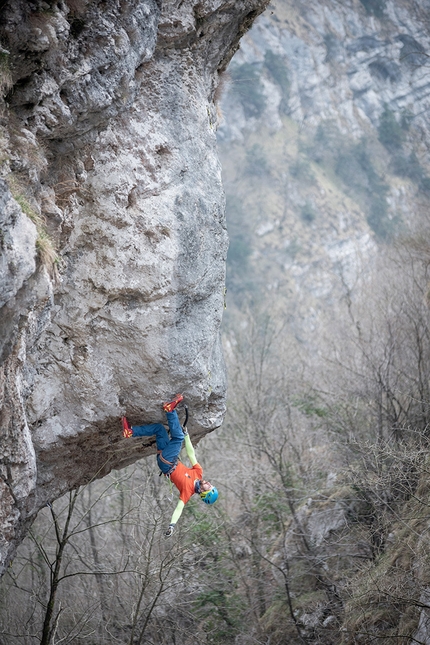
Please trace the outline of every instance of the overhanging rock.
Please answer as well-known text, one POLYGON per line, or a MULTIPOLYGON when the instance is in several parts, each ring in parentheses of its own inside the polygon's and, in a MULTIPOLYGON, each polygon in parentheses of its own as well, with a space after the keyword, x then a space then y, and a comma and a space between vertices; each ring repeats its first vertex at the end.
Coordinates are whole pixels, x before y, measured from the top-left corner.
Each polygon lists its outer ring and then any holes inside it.
POLYGON ((267 4, 266 0, 182 2, 147 0, 113 1, 105 9, 90 0, 54 3, 9 1, 1 9, 0 45, 7 50, 8 79, 3 135, 8 153, 1 170, 11 190, 4 185, 4 196, 16 216, 6 219, 1 248, 6 297, 1 312, 2 364, 1 368, 2 436, 0 504, 2 570, 40 507, 66 491, 140 458, 151 451, 120 437, 119 417, 126 413, 132 422, 158 421, 163 418, 160 402, 182 390, 192 411, 191 432, 197 439, 221 424, 225 408, 225 375, 219 337, 223 306, 227 238, 224 215, 224 199, 215 136, 217 118, 213 98, 218 79, 238 45, 241 36, 267 4), (52 245, 57 249, 56 260, 49 251, 52 245))

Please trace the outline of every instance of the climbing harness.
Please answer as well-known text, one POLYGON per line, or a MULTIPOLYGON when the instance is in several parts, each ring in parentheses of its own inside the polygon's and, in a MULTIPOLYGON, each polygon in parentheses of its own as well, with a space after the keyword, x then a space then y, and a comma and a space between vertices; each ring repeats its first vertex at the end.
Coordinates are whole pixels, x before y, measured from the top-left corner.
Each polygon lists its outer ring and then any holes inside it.
POLYGON ((157 454, 161 462, 167 465, 172 466, 176 463, 175 462, 171 462, 165 459, 162 455, 162 450, 157 450, 157 454))
POLYGON ((157 453, 158 457, 162 463, 163 463, 170 466, 169 470, 167 472, 163 472, 160 467, 160 476, 163 475, 168 478, 170 478, 170 475, 173 473, 177 466, 178 460, 171 462, 165 459, 162 455, 162 451, 158 449, 157 453))

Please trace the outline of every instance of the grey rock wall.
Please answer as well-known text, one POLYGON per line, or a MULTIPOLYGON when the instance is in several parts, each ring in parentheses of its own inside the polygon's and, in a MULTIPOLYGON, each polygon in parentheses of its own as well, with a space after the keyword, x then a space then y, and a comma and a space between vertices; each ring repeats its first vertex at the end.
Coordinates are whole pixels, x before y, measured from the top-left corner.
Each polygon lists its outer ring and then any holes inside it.
POLYGON ((144 0, 105 3, 83 0, 55 3, 23 0, 3 3, 0 16, 3 69, 3 86, 7 89, 0 127, 3 141, 1 196, 1 339, 0 570, 5 568, 25 530, 40 507, 64 492, 154 452, 154 446, 121 438, 119 417, 125 413, 132 422, 163 421, 161 402, 182 390, 191 409, 190 431, 196 440, 221 424, 225 408, 225 373, 219 338, 224 302, 225 261, 227 248, 223 191, 215 138, 216 114, 213 98, 218 80, 244 33, 267 4, 265 0, 188 2, 144 0), (54 263, 40 249, 47 234, 58 255, 54 263))
MULTIPOLYGON (((399 115, 406 113, 411 120, 411 125, 427 142, 429 127, 429 71, 428 54, 430 43, 428 24, 430 8, 427 2, 392 0, 358 1, 321 0, 317 3, 295 2, 279 0, 274 5, 274 11, 265 13, 245 38, 235 60, 238 64, 249 63, 259 67, 264 61, 266 52, 270 51, 284 63, 289 81, 288 99, 281 106, 280 87, 273 75, 264 77, 264 90, 268 104, 262 120, 274 129, 281 128, 281 113, 286 113, 304 128, 312 128, 324 121, 333 120, 343 132, 358 138, 378 126, 379 119, 386 106, 399 115)), ((241 138, 243 130, 257 127, 258 119, 248 118, 238 97, 231 92, 226 97, 223 108, 228 116, 219 133, 221 140, 241 138)))
MULTIPOLYGON (((222 161, 226 170, 226 188, 232 209, 226 214, 234 224, 231 258, 241 230, 247 231, 241 242, 248 245, 248 276, 254 275, 253 285, 282 316, 291 311, 296 336, 318 349, 318 331, 324 327, 323 310, 333 312, 346 287, 352 292, 357 288, 380 250, 380 242, 399 230, 409 230, 428 217, 430 162, 430 123, 428 3, 398 0, 320 0, 315 3, 276 0, 247 34, 233 60, 221 104, 223 120, 218 131, 222 161), (383 114, 388 115, 384 142, 379 139, 383 114), (399 140, 389 145, 390 127, 399 140), (358 159, 359 145, 368 159, 358 159), (371 172, 378 182, 379 187, 369 179, 371 172), (244 159, 242 169, 236 161, 244 159), (244 226, 237 225, 242 216, 244 226)), ((235 287, 231 279, 229 293, 235 287)))

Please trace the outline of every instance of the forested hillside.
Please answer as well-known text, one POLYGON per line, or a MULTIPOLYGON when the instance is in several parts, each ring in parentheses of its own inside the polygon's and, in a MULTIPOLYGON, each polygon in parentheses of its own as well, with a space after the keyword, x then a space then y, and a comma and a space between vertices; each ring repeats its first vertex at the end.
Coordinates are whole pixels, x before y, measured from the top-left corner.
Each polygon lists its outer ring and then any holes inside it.
POLYGON ((0 623, 4 645, 43 643, 106 644, 357 645, 430 643, 429 444, 430 400, 430 171, 428 118, 428 10, 414 2, 363 0, 346 3, 324 0, 314 5, 276 0, 254 26, 225 74, 218 98, 218 142, 222 163, 230 241, 222 341, 228 374, 227 416, 221 428, 202 439, 196 450, 206 476, 220 489, 219 502, 211 508, 192 498, 171 538, 162 535, 178 492, 159 476, 153 456, 81 487, 42 510, 3 581, 0 599, 0 623))

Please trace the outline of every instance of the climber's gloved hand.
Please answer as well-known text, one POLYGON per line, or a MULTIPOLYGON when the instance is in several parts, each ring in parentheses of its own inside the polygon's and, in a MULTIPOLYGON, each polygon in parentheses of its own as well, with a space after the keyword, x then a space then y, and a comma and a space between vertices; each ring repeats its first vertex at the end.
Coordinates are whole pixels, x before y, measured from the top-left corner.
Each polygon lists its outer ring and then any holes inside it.
POLYGON ((166 538, 171 537, 174 531, 175 525, 176 524, 170 523, 168 529, 165 533, 165 536, 166 538))

